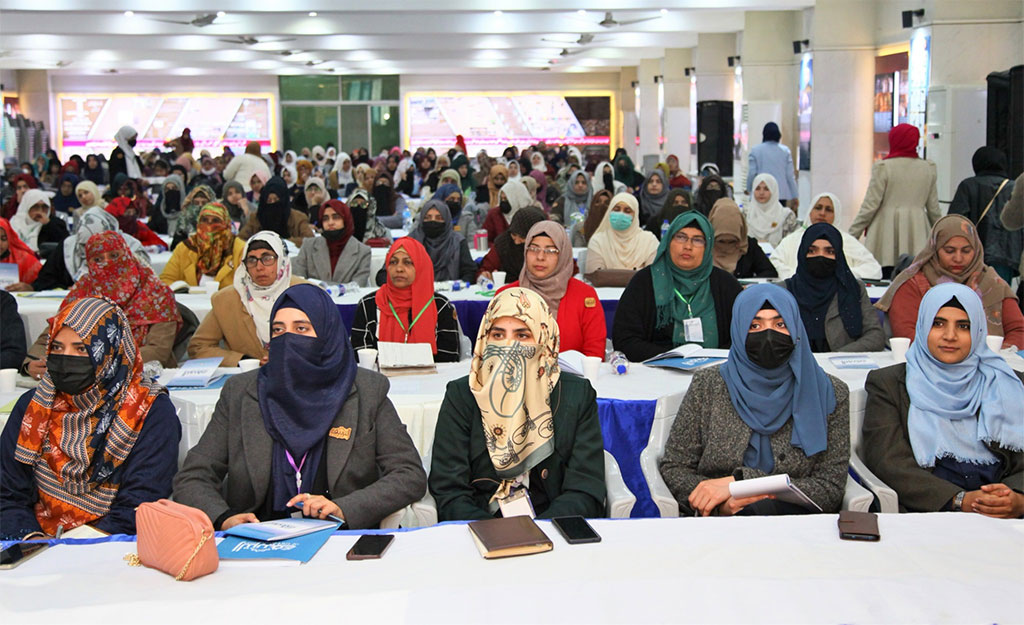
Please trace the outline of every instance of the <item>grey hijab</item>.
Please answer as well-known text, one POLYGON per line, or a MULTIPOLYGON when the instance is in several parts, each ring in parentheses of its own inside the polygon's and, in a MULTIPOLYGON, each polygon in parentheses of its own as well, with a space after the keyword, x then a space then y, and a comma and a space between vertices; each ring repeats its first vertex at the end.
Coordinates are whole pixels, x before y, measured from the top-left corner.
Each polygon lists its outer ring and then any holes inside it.
POLYGON ((434 265, 435 280, 442 281, 459 279, 459 269, 461 250, 461 245, 464 239, 461 234, 454 232, 450 211, 446 203, 438 199, 431 199, 421 207, 415 226, 409 236, 423 244, 434 265), (434 238, 427 237, 423 229, 423 218, 430 209, 437 209, 440 213, 446 227, 444 232, 439 236, 434 238))
POLYGON ((86 244, 90 237, 96 234, 107 231, 118 232, 124 239, 135 256, 144 262, 146 266, 150 266, 149 258, 142 245, 137 239, 120 231, 117 220, 102 208, 95 206, 83 212, 80 218, 78 227, 73 235, 67 237, 63 243, 63 251, 66 269, 75 282, 87 272, 86 253, 86 244))

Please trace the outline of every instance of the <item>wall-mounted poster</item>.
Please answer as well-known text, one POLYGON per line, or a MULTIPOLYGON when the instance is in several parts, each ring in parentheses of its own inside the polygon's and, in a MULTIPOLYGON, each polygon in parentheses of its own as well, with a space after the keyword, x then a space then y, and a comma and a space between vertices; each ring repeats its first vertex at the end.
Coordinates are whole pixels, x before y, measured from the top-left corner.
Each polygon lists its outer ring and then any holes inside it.
POLYGON ((812 98, 813 88, 813 59, 811 53, 804 53, 801 60, 799 80, 799 88, 797 108, 798 120, 799 142, 798 166, 799 170, 810 171, 812 98))

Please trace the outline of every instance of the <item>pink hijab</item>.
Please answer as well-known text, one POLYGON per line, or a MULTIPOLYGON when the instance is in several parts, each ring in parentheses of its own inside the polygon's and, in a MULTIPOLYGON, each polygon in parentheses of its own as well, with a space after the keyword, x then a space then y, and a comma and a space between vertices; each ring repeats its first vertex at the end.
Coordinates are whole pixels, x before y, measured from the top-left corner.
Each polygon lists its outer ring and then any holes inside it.
POLYGON ((537 198, 543 207, 546 213, 550 213, 551 209, 547 201, 547 182, 545 174, 538 170, 532 170, 529 175, 535 179, 538 185, 537 198))

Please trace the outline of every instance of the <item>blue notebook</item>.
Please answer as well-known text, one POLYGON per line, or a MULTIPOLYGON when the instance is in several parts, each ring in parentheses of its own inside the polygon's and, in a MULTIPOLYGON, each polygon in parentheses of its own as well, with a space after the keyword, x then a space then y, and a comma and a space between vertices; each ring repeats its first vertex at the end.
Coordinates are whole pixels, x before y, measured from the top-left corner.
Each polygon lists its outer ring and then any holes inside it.
POLYGON ((330 522, 329 526, 301 536, 269 542, 228 535, 217 546, 219 558, 223 560, 282 560, 305 564, 314 556, 341 524, 336 522, 330 522))

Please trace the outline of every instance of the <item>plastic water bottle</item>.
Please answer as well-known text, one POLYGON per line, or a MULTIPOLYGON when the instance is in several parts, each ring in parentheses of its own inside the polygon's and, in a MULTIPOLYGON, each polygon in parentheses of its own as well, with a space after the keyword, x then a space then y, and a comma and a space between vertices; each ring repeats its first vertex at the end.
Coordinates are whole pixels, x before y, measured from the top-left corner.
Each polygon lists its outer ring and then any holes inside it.
POLYGON ((620 351, 613 351, 609 357, 609 362, 615 374, 622 375, 628 373, 628 368, 629 362, 626 356, 620 351))
POLYGON ((460 280, 456 280, 452 282, 451 291, 459 291, 468 286, 468 284, 460 280))
POLYGON ((343 296, 346 292, 346 288, 344 284, 332 285, 327 286, 325 290, 332 297, 339 297, 343 296))
POLYGON ((412 220, 412 215, 407 205, 402 214, 403 220, 403 229, 407 232, 411 232, 412 220))
POLYGON ((572 213, 570 217, 571 222, 567 226, 571 228, 574 225, 583 222, 585 219, 585 210, 582 205, 578 210, 572 213))
POLYGON ((668 219, 664 220, 663 219, 663 223, 661 227, 661 239, 663 240, 666 236, 669 230, 670 226, 668 219))

